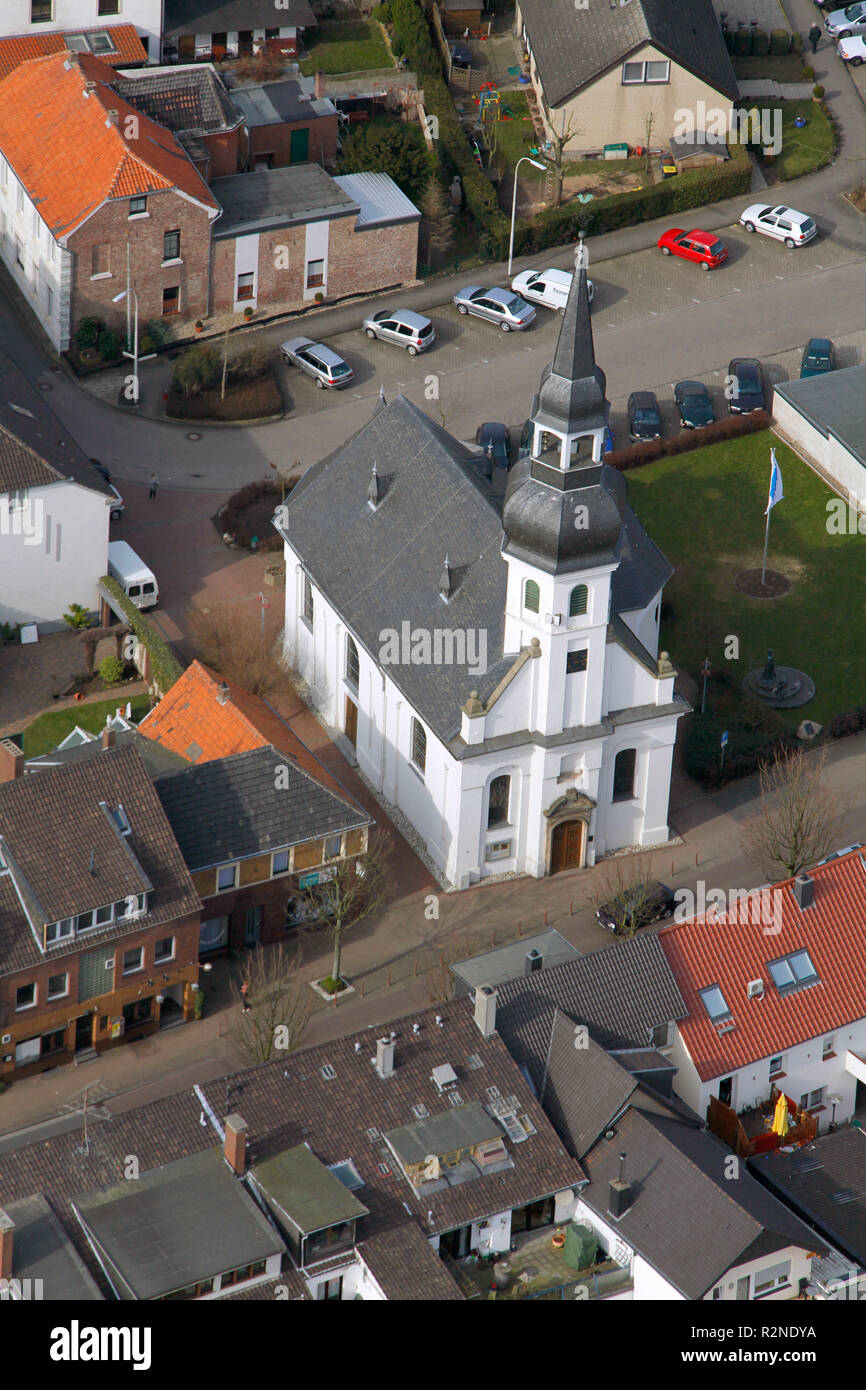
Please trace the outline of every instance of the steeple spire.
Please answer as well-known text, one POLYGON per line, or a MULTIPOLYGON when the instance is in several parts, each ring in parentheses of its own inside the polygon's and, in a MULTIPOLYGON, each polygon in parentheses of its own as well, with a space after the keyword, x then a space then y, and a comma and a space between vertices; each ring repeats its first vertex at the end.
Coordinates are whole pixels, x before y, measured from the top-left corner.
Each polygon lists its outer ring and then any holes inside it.
POLYGON ((576 261, 576 267, 564 313, 553 361, 545 371, 539 395, 539 407, 534 418, 543 427, 564 434, 576 434, 605 424, 606 406, 605 397, 606 381, 604 372, 596 365, 592 332, 587 277, 580 246, 576 261))

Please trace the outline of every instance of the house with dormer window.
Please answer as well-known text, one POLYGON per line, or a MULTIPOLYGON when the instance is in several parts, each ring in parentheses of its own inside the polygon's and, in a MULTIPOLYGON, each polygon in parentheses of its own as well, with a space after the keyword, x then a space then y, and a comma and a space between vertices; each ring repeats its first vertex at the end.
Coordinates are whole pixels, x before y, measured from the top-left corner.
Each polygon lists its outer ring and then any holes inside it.
POLYGON ((852 1116, 866 1094, 866 983, 853 964, 866 953, 866 858, 856 849, 748 899, 744 896, 726 912, 668 926, 657 935, 688 1011, 678 1021, 669 1055, 677 1068, 674 1089, 703 1118, 714 1099, 738 1115, 761 1116, 780 1093, 785 1094, 793 1123, 808 1114, 820 1133, 852 1116))
POLYGON ((201 903, 142 759, 133 746, 114 747, 109 736, 92 756, 24 776, 25 755, 11 742, 0 741, 0 1078, 6 1081, 113 1047, 192 1017, 198 983, 198 941, 201 903))

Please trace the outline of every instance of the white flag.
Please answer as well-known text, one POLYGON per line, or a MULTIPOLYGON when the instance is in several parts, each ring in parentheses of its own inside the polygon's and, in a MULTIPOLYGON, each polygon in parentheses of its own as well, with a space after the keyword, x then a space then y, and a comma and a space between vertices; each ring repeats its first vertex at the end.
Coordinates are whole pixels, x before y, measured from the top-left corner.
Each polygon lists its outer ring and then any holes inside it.
POLYGON ((782 477, 775 453, 775 449, 771 449, 771 460, 772 466, 768 500, 765 515, 769 513, 776 503, 784 498, 782 477))

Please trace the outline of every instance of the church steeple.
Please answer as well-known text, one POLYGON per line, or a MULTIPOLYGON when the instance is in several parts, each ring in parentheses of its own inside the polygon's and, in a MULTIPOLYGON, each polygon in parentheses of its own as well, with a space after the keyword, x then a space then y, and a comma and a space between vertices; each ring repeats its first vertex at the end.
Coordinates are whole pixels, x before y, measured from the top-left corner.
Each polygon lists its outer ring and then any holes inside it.
POLYGON ((608 412, 604 373, 595 363, 584 247, 580 244, 575 259, 575 271, 552 363, 545 369, 531 415, 532 430, 530 454, 511 469, 503 512, 504 553, 554 575, 599 565, 618 565, 627 488, 621 474, 602 462, 608 412))

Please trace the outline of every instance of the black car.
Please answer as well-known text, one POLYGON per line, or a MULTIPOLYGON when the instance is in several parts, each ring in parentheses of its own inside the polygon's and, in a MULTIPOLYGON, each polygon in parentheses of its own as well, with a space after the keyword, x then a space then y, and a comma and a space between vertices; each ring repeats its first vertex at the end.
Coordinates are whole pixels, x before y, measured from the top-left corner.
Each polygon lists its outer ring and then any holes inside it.
POLYGON ((705 384, 688 380, 677 383, 674 390, 674 396, 679 414, 681 426, 688 429, 700 427, 714 422, 715 417, 711 397, 705 384))
POLYGON ((649 391, 637 391, 629 396, 627 404, 630 436, 634 440, 645 440, 661 437, 663 432, 661 418, 657 399, 654 393, 649 391))
POLYGON ((508 467, 510 460, 510 445, 509 432, 506 426, 500 422, 487 422, 478 427, 476 434, 476 444, 498 465, 508 467))
POLYGON ((672 915, 676 902, 675 893, 661 882, 654 884, 644 885, 640 884, 624 890, 609 902, 596 908, 596 917, 601 927, 616 934, 629 934, 644 926, 672 915))
POLYGON ((730 412, 739 414, 764 409, 764 397, 761 362, 757 359, 733 359, 729 362, 727 391, 730 412))

